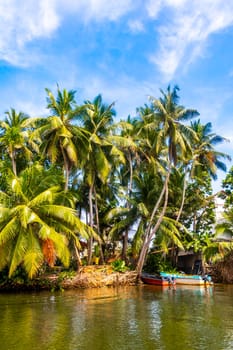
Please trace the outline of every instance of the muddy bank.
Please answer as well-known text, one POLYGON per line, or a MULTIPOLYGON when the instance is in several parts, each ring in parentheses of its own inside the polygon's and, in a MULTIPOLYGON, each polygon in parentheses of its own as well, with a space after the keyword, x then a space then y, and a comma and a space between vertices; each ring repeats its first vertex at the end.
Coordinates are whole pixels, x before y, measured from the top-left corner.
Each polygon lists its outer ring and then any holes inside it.
POLYGON ((101 266, 93 267, 89 266, 81 269, 77 275, 70 279, 66 279, 62 282, 62 286, 64 289, 77 288, 98 288, 106 286, 120 286, 133 285, 137 284, 137 276, 135 271, 128 271, 123 273, 121 272, 114 272, 110 266, 101 266))
POLYGON ((0 292, 7 292, 30 291, 50 290, 50 291, 82 288, 99 288, 108 286, 110 287, 121 286, 134 285, 138 284, 136 271, 114 272, 111 266, 105 265, 102 266, 89 266, 81 267, 78 272, 61 272, 57 271, 54 273, 50 273, 44 274, 37 278, 26 282, 22 281, 7 281, 0 285, 0 292))
POLYGON ((227 258, 213 265, 212 270, 211 268, 211 273, 213 281, 219 283, 233 284, 233 253, 231 253, 227 258))

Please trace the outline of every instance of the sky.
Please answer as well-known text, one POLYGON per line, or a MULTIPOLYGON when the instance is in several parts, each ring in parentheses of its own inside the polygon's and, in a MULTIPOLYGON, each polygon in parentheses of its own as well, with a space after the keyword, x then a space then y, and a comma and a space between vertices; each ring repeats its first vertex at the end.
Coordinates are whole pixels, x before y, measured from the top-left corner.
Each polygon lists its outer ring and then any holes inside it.
MULTIPOLYGON (((212 122, 213 132, 230 140, 218 147, 219 151, 227 153, 233 157, 233 0, 56 0, 0 0, 0 118, 4 119, 4 113, 11 108, 24 112, 33 117, 47 115, 45 88, 50 88, 55 95, 57 83, 61 89, 76 90, 76 101, 81 104, 85 99, 93 100, 100 92, 105 103, 115 102, 117 118, 124 119, 129 115, 134 116, 136 108, 148 103, 148 96, 160 97, 160 89, 165 90, 169 84, 179 86, 180 103, 187 108, 198 109, 202 123, 212 122)), ((221 181, 226 175, 219 171, 218 178, 213 187, 215 191, 221 189, 221 181)), ((227 162, 228 169, 233 163, 227 162)))

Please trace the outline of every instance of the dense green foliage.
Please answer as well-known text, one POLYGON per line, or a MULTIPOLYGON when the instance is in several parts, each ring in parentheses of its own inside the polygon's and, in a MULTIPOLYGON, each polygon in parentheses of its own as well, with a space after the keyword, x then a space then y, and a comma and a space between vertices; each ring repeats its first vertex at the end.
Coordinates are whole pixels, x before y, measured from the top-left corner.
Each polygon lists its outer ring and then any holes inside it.
POLYGON ((145 271, 155 274, 155 273, 159 274, 159 272, 164 271, 168 272, 173 273, 177 272, 175 268, 172 266, 171 261, 168 260, 164 258, 164 257, 161 253, 159 254, 149 254, 146 260, 146 262, 144 266, 145 271))
MULTIPOLYGON (((200 237, 212 237, 215 220, 215 207, 210 178, 216 178, 218 168, 226 171, 224 160, 230 158, 225 154, 216 151, 215 146, 226 139, 212 132, 211 123, 201 124, 197 110, 188 109, 179 104, 179 87, 168 87, 166 91, 161 90, 161 98, 150 97, 149 104, 138 108, 134 117, 129 117, 125 120, 117 120, 113 102, 109 105, 105 104, 100 94, 92 101, 86 101, 81 105, 76 104, 74 91, 61 90, 57 87, 57 97, 46 88, 48 116, 41 118, 32 118, 11 108, 0 125, 0 270, 8 271, 9 277, 13 276, 19 268, 24 270, 29 278, 35 277, 42 268, 58 264, 66 267, 70 264, 78 266, 82 263, 82 259, 91 264, 94 251, 98 245, 98 255, 100 263, 116 259, 115 268, 122 270, 129 265, 141 273, 146 258, 151 246, 158 248, 169 256, 169 248, 196 249, 197 241, 202 242, 197 249, 206 251, 207 240, 203 243, 200 237)), ((229 203, 231 203, 231 190, 232 182, 228 175, 225 184, 229 203)))

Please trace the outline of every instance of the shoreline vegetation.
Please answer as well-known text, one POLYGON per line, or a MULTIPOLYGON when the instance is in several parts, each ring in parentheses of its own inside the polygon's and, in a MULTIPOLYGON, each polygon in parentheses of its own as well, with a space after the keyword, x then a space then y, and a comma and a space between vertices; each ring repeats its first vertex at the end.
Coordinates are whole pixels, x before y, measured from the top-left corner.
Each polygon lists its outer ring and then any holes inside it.
MULTIPOLYGON (((165 91, 160 90, 160 98, 150 97, 148 103, 136 109, 135 116, 115 121, 116 113, 114 103, 105 104, 100 94, 92 101, 86 100, 79 106, 75 100, 76 90, 62 90, 57 86, 57 95, 46 89, 48 115, 43 117, 31 117, 12 108, 5 113, 5 118, 0 123, 0 290, 25 290, 81 288, 135 284, 143 271, 169 271, 181 269, 186 272, 193 271, 193 267, 178 263, 180 251, 200 256, 201 261, 212 265, 218 260, 228 259, 233 249, 233 167, 224 179, 221 193, 213 194, 212 179, 217 179, 217 169, 227 170, 225 160, 231 160, 230 156, 217 150, 215 146, 228 140, 213 132, 211 123, 202 124, 197 110, 179 105, 179 86, 168 86, 165 91), (224 220, 217 221, 217 200, 221 196, 224 201, 224 220)), ((220 272, 219 280, 227 281, 227 277, 220 272)))
POLYGON ((30 292, 47 290, 48 291, 60 291, 74 289, 100 288, 103 287, 131 286, 141 283, 138 279, 136 271, 132 271, 120 272, 114 271, 110 265, 91 265, 81 267, 78 272, 76 271, 67 271, 50 273, 46 273, 37 278, 35 278, 26 282, 20 279, 10 280, 4 282, 0 284, 0 292, 22 292, 26 291, 30 292))
MULTIPOLYGON (((87 289, 107 287, 130 286, 135 286, 143 283, 138 277, 137 270, 130 270, 123 272, 115 271, 111 265, 106 264, 104 265, 89 265, 80 267, 79 271, 61 271, 60 267, 54 268, 53 272, 49 271, 40 275, 39 277, 26 281, 20 278, 16 278, 11 280, 6 280, 0 284, 0 293, 9 292, 22 292, 59 291, 81 289, 87 289)), ((219 262, 214 265, 211 273, 212 279, 214 283, 233 284, 233 255, 229 259, 219 262)))

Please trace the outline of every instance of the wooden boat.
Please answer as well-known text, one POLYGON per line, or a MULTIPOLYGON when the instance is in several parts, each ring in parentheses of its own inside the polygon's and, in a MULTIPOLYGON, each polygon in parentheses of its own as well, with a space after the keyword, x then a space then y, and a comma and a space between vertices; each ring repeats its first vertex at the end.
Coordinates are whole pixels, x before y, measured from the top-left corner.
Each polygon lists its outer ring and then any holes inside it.
POLYGON ((169 286, 173 284, 174 279, 170 278, 171 277, 166 277, 149 274, 142 274, 141 279, 145 284, 161 286, 169 286))
POLYGON ((161 272, 160 275, 162 277, 168 277, 172 278, 172 277, 176 280, 176 284, 179 285, 184 285, 203 286, 211 285, 214 283, 211 281, 211 277, 207 275, 205 276, 195 275, 191 275, 180 273, 182 274, 177 273, 173 274, 171 273, 161 272))

